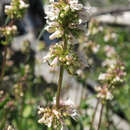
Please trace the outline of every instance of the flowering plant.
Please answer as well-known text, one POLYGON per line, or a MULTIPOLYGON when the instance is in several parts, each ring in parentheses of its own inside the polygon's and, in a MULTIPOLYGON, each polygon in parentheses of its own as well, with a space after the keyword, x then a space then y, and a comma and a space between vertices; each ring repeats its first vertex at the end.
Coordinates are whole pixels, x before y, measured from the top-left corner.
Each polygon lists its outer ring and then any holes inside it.
MULTIPOLYGON (((91 130, 95 127, 99 130, 101 126, 101 118, 103 117, 104 105, 106 109, 106 115, 103 126, 108 127, 109 121, 105 119, 109 118, 112 119, 108 110, 109 109, 113 109, 113 101, 117 98, 116 92, 120 92, 120 88, 123 92, 119 95, 121 98, 128 93, 128 87, 122 87, 126 81, 125 79, 126 75, 126 71, 125 67, 128 67, 128 61, 126 66, 122 61, 122 59, 129 58, 127 55, 128 51, 124 52, 122 56, 119 54, 121 49, 127 47, 120 42, 123 42, 122 37, 114 32, 101 26, 100 23, 93 19, 89 21, 89 24, 87 30, 85 27, 87 17, 86 8, 76 0, 55 1, 51 0, 48 5, 45 6, 46 20, 47 24, 44 29, 50 33, 49 39, 56 41, 49 48, 47 55, 41 60, 41 56, 44 46, 43 42, 40 42, 37 48, 37 39, 36 42, 36 47, 30 45, 34 43, 31 34, 31 39, 24 40, 22 44, 17 44, 19 50, 10 44, 13 40, 14 36, 18 34, 19 28, 17 29, 15 22, 23 17, 26 10, 29 5, 23 0, 12 0, 10 5, 5 5, 5 12, 10 19, 6 23, 4 26, 0 27, 0 44, 0 59, 2 59, 0 62, 0 109, 0 129, 29 129, 34 130, 49 129, 59 129, 63 130, 68 128, 76 130, 85 129, 89 126, 91 130), (48 83, 48 79, 51 78, 49 71, 46 67, 46 64, 39 67, 41 61, 45 62, 49 65, 50 69, 60 73, 57 85, 54 79, 54 83, 48 83), (95 87, 96 93, 97 99, 97 104, 95 108, 93 106, 96 103, 91 102, 91 97, 89 97, 90 91, 86 91, 87 85, 90 90, 94 90, 93 81, 97 79, 99 84, 95 87), (101 105, 101 109, 99 113, 99 122, 96 121, 98 125, 94 126, 93 122, 96 117, 92 115, 91 111, 93 107, 94 113, 98 112, 97 108, 100 103, 101 105), (65 95, 73 96, 75 93, 77 106, 70 100, 63 100, 65 95), (71 75, 70 77, 66 74, 64 85, 62 85, 64 73, 65 70, 71 75), (72 81, 66 82, 66 79, 67 79, 73 76, 72 81), (120 46, 115 46, 119 39, 120 46), (73 91, 73 82, 76 92, 73 91), (55 97, 54 101, 52 103, 52 97, 55 97), (37 71, 37 68, 41 70, 42 72, 37 71), (40 106, 37 113, 37 106, 40 106), (64 87, 61 94, 62 86, 64 87), (89 77, 91 82, 89 85, 89 77), (72 89, 68 87, 72 85, 72 89), (90 122, 91 116, 92 120, 90 122), (90 103, 88 103, 89 99, 90 103)), ((17 37, 14 41, 18 39, 18 43, 24 38, 22 37, 17 37)), ((53 74, 52 78, 55 78, 53 74)), ((124 99, 128 101, 128 99, 124 99)))

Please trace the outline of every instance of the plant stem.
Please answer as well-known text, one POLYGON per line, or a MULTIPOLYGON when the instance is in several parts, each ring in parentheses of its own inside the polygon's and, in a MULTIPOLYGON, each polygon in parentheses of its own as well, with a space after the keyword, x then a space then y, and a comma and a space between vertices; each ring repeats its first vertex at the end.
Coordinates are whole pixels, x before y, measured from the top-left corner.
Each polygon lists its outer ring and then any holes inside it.
POLYGON ((4 46, 4 52, 2 64, 1 68, 0 81, 1 82, 2 82, 4 75, 5 68, 6 62, 7 50, 7 46, 4 46))
POLYGON ((102 118, 103 111, 104 107, 104 104, 102 104, 101 107, 99 118, 99 121, 97 130, 101 130, 100 129, 102 118))
POLYGON ((109 118, 109 106, 108 108, 109 103, 108 100, 106 103, 106 116, 107 126, 107 130, 109 130, 109 127, 111 122, 109 118))
POLYGON ((96 104, 96 106, 94 110, 94 112, 92 116, 92 121, 91 122, 90 129, 88 130, 92 130, 95 117, 97 109, 99 104, 99 99, 96 104))
POLYGON ((45 30, 44 27, 39 34, 38 37, 38 39, 39 41, 42 36, 45 30))
MULTIPOLYGON (((56 98, 56 106, 58 109, 60 102, 60 97, 62 84, 63 79, 64 67, 65 66, 61 65, 60 68, 59 78, 58 83, 57 93, 56 98)), ((65 34, 63 35, 64 47, 64 51, 66 51, 67 47, 67 40, 65 34)))
POLYGON ((59 75, 58 86, 56 100, 56 107, 58 108, 59 107, 60 97, 61 89, 62 85, 63 75, 64 70, 63 66, 60 66, 60 71, 59 75))

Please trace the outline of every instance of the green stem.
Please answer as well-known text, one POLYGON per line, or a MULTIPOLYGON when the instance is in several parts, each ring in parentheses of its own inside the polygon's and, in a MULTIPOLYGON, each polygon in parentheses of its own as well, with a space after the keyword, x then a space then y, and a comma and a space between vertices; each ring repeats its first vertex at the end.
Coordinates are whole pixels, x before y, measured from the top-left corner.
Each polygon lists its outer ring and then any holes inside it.
POLYGON ((6 18, 4 26, 6 26, 10 20, 10 17, 8 15, 7 18, 6 18))
POLYGON ((60 66, 60 71, 58 83, 58 86, 56 100, 56 106, 58 109, 60 101, 60 96, 62 84, 63 76, 64 69, 63 66, 60 66))
POLYGON ((39 41, 42 36, 45 30, 44 28, 43 28, 38 36, 38 39, 39 41))
POLYGON ((99 118, 99 121, 97 130, 101 130, 100 129, 102 118, 103 111, 104 107, 104 104, 102 104, 101 107, 99 118))
MULTIPOLYGON (((63 79, 64 67, 65 66, 61 65, 60 68, 59 78, 58 83, 57 93, 56 98, 56 107, 58 108, 60 104, 60 97, 62 84, 63 79)), ((64 51, 66 51, 67 47, 67 40, 65 35, 65 33, 63 37, 64 45, 64 51)))
POLYGON ((7 50, 7 46, 4 46, 4 52, 2 64, 1 68, 0 81, 1 82, 2 82, 4 75, 5 68, 6 62, 7 50))
POLYGON ((107 100, 106 105, 106 116, 107 126, 107 130, 109 130, 110 122, 111 122, 109 118, 109 107, 108 109, 109 102, 107 100))
POLYGON ((91 122, 90 129, 88 130, 92 130, 95 117, 97 109, 99 104, 99 99, 96 104, 96 106, 94 110, 94 112, 92 116, 92 121, 91 122))

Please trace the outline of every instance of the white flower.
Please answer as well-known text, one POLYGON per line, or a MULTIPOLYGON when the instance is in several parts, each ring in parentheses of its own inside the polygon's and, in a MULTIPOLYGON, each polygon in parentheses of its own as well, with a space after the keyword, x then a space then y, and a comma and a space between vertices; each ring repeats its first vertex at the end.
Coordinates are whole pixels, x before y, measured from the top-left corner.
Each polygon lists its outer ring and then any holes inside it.
POLYGON ((111 36, 116 42, 118 38, 116 33, 112 33, 111 36))
POLYGON ((114 64, 116 64, 116 60, 114 59, 106 59, 102 64, 102 66, 110 66, 114 64))
POLYGON ((105 80, 107 76, 107 74, 105 73, 101 73, 98 78, 98 80, 105 80))
POLYGON ((99 51, 100 45, 96 45, 92 47, 93 52, 96 53, 99 51))
POLYGON ((108 91, 106 97, 107 100, 112 100, 113 98, 113 94, 112 96, 111 92, 108 91))
POLYGON ((20 6, 19 7, 20 9, 27 8, 30 6, 27 4, 22 0, 20 0, 20 6))
POLYGON ((50 5, 45 6, 45 13, 48 15, 44 18, 48 19, 52 20, 52 21, 58 18, 60 12, 59 8, 57 8, 52 4, 50 5))
POLYGON ((106 45, 104 49, 106 53, 107 57, 111 57, 115 55, 116 55, 116 51, 115 51, 114 47, 107 45, 106 45))
POLYGON ((56 67, 58 63, 58 57, 55 57, 53 61, 51 62, 50 66, 52 67, 56 67))
POLYGON ((45 30, 50 33, 53 33, 55 30, 56 29, 52 27, 48 25, 48 26, 45 27, 45 30))
POLYGON ((47 62, 51 57, 51 54, 49 52, 47 55, 43 57, 43 62, 47 62))
POLYGON ((50 33, 51 33, 55 32, 57 27, 59 27, 59 23, 57 22, 53 22, 47 21, 47 25, 48 24, 45 28, 45 30, 46 30, 50 33))
POLYGON ((110 40, 110 36, 109 35, 105 35, 104 37, 104 41, 107 42, 110 40))
POLYGON ((49 36, 49 39, 52 40, 56 38, 60 38, 63 34, 63 31, 59 30, 57 30, 49 36))
POLYGON ((82 4, 71 3, 70 7, 71 7, 72 10, 80 10, 84 7, 83 6, 82 4))
POLYGON ((118 76, 116 76, 115 79, 116 81, 120 81, 120 77, 118 76))
POLYGON ((84 21, 82 19, 79 19, 79 24, 80 24, 84 21))
POLYGON ((49 0, 50 3, 53 3, 55 1, 53 0, 49 0))
POLYGON ((97 92, 101 91, 101 87, 100 86, 96 86, 95 89, 97 92))
POLYGON ((104 87, 98 86, 96 88, 97 93, 98 91, 97 98, 103 99, 104 101, 104 99, 107 100, 112 100, 113 99, 113 95, 112 94, 109 90, 106 85, 102 86, 104 87))
POLYGON ((15 130, 10 124, 7 129, 8 130, 15 130))
POLYGON ((5 5, 5 13, 9 12, 8 11, 13 9, 13 7, 9 5, 5 5))
POLYGON ((83 71, 80 69, 79 68, 76 72, 79 76, 83 75, 83 71))
POLYGON ((82 4, 78 4, 78 0, 69 0, 70 8, 73 10, 80 10, 84 7, 83 6, 82 4))

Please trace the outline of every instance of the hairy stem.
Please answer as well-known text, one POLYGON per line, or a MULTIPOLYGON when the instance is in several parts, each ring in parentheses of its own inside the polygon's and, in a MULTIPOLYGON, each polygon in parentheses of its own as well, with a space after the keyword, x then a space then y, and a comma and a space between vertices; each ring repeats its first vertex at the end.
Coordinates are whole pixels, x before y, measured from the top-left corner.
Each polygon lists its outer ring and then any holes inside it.
POLYGON ((91 122, 90 129, 88 130, 92 130, 95 117, 97 109, 99 104, 99 99, 96 104, 96 106, 94 110, 94 112, 92 116, 92 121, 91 122))
POLYGON ((1 68, 0 81, 1 82, 2 82, 4 75, 5 68, 6 62, 7 50, 7 46, 4 46, 4 51, 2 64, 1 68))
MULTIPOLYGON (((63 79, 64 67, 65 66, 61 65, 60 68, 59 78, 58 83, 57 93, 56 98, 56 106, 58 109, 60 102, 60 97, 62 84, 63 79)), ((67 47, 67 42, 65 34, 64 34, 63 38, 64 44, 64 51, 66 51, 67 47)))
POLYGON ((100 130, 101 123, 102 119, 103 110, 104 108, 104 104, 102 104, 101 107, 99 118, 99 122, 98 125, 97 130, 100 130))
POLYGON ((63 75, 64 70, 63 66, 60 66, 60 71, 59 75, 58 86, 56 100, 56 107, 58 108, 59 107, 60 97, 61 89, 62 85, 63 75))

